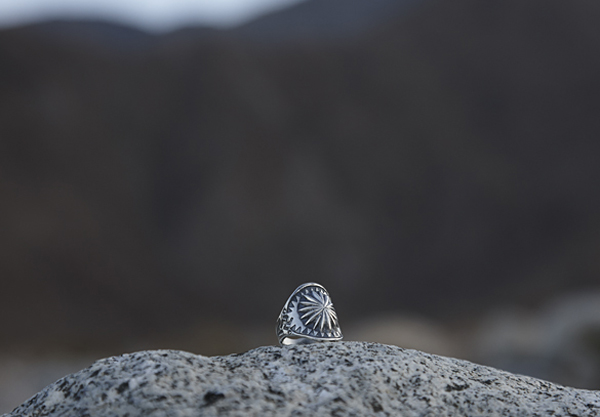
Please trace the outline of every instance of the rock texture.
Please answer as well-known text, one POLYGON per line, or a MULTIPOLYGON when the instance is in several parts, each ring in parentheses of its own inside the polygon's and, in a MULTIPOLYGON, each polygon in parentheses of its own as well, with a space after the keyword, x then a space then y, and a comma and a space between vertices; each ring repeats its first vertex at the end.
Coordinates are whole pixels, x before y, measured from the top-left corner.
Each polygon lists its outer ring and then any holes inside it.
POLYGON ((206 357, 173 350, 145 351, 100 360, 88 368, 58 380, 6 416, 217 416, 357 416, 379 415, 400 416, 529 416, 538 415, 569 416, 595 416, 600 414, 600 392, 565 387, 528 377, 516 375, 464 361, 386 345, 362 342, 336 342, 286 347, 261 347, 243 354, 218 357, 206 357))

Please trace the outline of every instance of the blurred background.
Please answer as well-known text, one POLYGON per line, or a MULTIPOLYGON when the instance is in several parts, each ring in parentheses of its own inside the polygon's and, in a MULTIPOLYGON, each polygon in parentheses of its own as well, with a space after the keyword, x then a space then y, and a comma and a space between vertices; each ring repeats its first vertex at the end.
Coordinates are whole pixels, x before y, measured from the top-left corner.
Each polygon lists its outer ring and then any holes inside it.
POLYGON ((288 296, 302 282, 317 281, 331 293, 347 340, 377 341, 460 358, 577 387, 600 389, 600 3, 590 0, 456 0, 247 0, 145 1, 10 0, 0 6, 0 413, 9 411, 49 383, 107 356, 144 349, 175 348, 205 355, 227 354, 275 343, 275 320, 288 296))

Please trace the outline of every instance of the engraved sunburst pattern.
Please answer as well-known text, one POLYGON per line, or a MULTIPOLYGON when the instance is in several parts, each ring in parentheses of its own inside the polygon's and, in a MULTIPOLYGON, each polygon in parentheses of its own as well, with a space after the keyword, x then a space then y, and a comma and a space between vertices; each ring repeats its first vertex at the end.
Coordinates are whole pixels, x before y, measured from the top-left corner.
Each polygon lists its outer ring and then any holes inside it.
POLYGON ((277 335, 281 345, 285 345, 306 342, 297 342, 309 339, 317 341, 340 341, 343 337, 332 301, 328 293, 322 285, 315 283, 305 283, 297 288, 288 299, 281 312, 277 322, 277 335))
POLYGON ((306 326, 312 323, 311 327, 318 328, 321 332, 325 329, 328 331, 332 330, 337 322, 337 316, 330 298, 326 293, 314 290, 305 292, 298 306, 298 310, 301 315, 300 317, 306 326))

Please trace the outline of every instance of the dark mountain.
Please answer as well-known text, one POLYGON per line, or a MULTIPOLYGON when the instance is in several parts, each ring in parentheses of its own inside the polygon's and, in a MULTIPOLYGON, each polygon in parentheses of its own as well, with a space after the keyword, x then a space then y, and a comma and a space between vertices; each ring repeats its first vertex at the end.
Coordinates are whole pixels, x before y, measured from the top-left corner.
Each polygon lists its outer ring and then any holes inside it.
POLYGON ((236 35, 262 41, 277 42, 295 40, 305 40, 320 41, 334 39, 343 39, 349 36, 357 36, 383 23, 397 17, 408 8, 420 2, 417 0, 307 0, 281 11, 277 11, 256 19, 231 31, 236 35))
POLYGON ((95 44, 113 48, 137 49, 149 47, 156 41, 156 36, 148 32, 122 24, 114 23, 101 20, 79 20, 57 19, 55 20, 38 22, 26 26, 27 32, 36 36, 49 37, 66 42, 94 43, 95 44))
POLYGON ((508 303, 532 305, 562 291, 598 286, 600 234, 600 121, 600 56, 599 5, 586 0, 514 0, 492 3, 471 0, 424 2, 348 42, 308 43, 291 41, 273 48, 225 34, 206 36, 189 32, 157 37, 152 44, 125 53, 97 42, 81 43, 44 35, 35 27, 0 31, 0 275, 4 281, 0 299, 0 330, 6 345, 29 340, 117 343, 129 337, 153 335, 211 320, 226 320, 240 324, 273 322, 288 294, 301 282, 316 280, 331 290, 339 314, 348 320, 381 311, 403 310, 444 318, 471 317, 486 308, 508 303))

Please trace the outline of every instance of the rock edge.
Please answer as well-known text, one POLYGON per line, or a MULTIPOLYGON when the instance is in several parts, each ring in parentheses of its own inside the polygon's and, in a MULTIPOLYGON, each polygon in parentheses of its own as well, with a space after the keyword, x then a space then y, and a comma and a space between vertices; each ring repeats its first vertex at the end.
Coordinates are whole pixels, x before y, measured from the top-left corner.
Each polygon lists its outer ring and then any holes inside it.
POLYGON ((262 347, 240 354, 216 357, 207 357, 174 350, 143 351, 99 360, 88 368, 58 380, 4 417, 77 416, 303 416, 527 416, 542 415, 565 416, 600 416, 600 392, 565 387, 529 377, 517 375, 464 361, 392 346, 365 342, 333 342, 283 347, 262 347))

